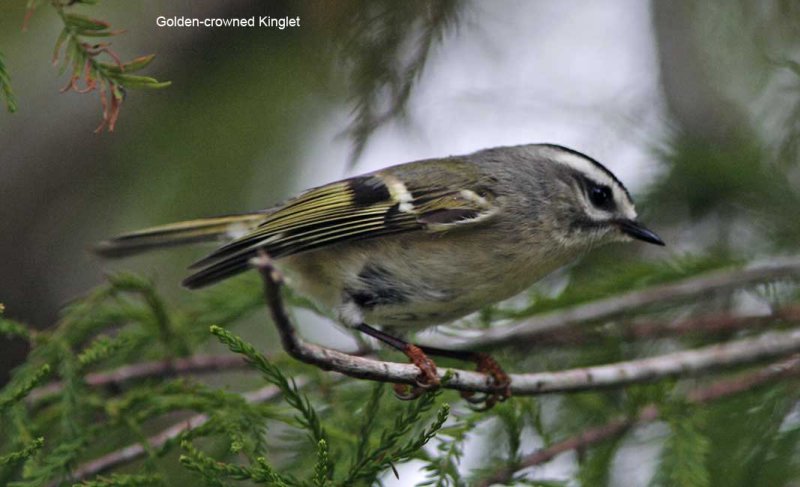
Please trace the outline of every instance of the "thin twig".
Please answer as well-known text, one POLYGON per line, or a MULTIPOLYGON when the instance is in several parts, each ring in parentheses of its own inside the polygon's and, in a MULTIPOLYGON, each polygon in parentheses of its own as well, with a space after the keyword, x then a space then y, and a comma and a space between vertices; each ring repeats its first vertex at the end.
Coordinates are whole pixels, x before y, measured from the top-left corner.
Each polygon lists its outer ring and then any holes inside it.
MULTIPOLYGON (((666 354, 655 357, 562 371, 521 374, 510 374, 512 395, 527 395, 615 387, 670 377, 698 374, 712 370, 746 364, 800 352, 800 329, 766 333, 757 337, 738 340, 691 350, 666 354)), ((285 349, 291 356, 301 361, 357 378, 395 383, 414 384, 420 372, 415 365, 389 362, 354 356, 305 342, 297 335, 284 306, 280 291, 281 277, 266 256, 261 256, 253 262, 263 276, 266 300, 285 349)), ((438 373, 443 382, 442 387, 463 391, 493 393, 493 386, 484 374, 457 369, 439 369, 438 373)))
MULTIPOLYGON (((635 417, 618 417, 602 425, 587 429, 576 435, 555 443, 546 448, 538 450, 522 458, 516 465, 498 470, 478 483, 478 487, 487 487, 494 484, 504 484, 512 480, 515 474, 524 469, 546 463, 562 453, 574 450, 581 450, 622 435, 632 427, 654 421, 660 417, 660 411, 656 405, 652 404, 643 407, 635 417)), ((741 376, 719 380, 707 385, 693 389, 685 396, 688 402, 697 405, 701 405, 745 392, 781 379, 800 375, 800 357, 794 356, 788 359, 741 376)))
MULTIPOLYGON (((184 433, 198 428, 209 421, 209 416, 205 414, 196 414, 171 426, 152 436, 147 439, 148 448, 141 443, 132 444, 104 455, 79 466, 72 473, 70 478, 74 481, 81 481, 95 475, 103 473, 115 467, 126 464, 145 456, 148 449, 160 449, 168 442, 177 438, 184 433)), ((274 386, 266 386, 260 389, 241 394, 248 403, 254 404, 266 402, 275 398, 280 394, 280 390, 274 386)), ((306 380, 302 378, 295 378, 298 388, 305 384, 306 380)), ((60 484, 56 482, 53 486, 60 484)))
POLYGON ((727 334, 742 330, 756 330, 775 325, 790 323, 795 324, 800 322, 800 305, 790 305, 772 311, 767 315, 747 316, 725 313, 718 313, 688 318, 673 322, 660 322, 651 320, 634 322, 630 328, 622 332, 622 336, 627 339, 634 340, 646 338, 674 337, 692 334, 727 334))
POLYGON ((756 265, 741 269, 717 271, 671 284, 662 285, 584 304, 567 309, 537 315, 512 325, 502 326, 495 326, 473 336, 455 337, 447 336, 430 344, 436 346, 444 346, 440 341, 447 340, 446 348, 457 350, 467 350, 496 348, 515 343, 534 341, 542 334, 557 329, 613 318, 632 311, 655 305, 661 305, 688 300, 694 300, 713 294, 733 291, 753 284, 784 279, 797 279, 800 275, 800 258, 756 265))
POLYGON ((611 335, 629 341, 667 337, 672 338, 688 335, 707 335, 728 334, 742 330, 756 330, 783 323, 800 323, 800 305, 790 305, 773 311, 766 315, 747 316, 728 313, 716 313, 676 320, 656 320, 652 319, 638 320, 623 325, 610 331, 604 328, 589 328, 582 323, 563 329, 547 330, 528 338, 521 346, 528 348, 546 348, 556 346, 578 346, 596 342, 598 337, 611 335))
MULTIPOLYGON (((94 387, 105 387, 113 389, 121 386, 124 382, 152 377, 165 377, 190 373, 211 373, 226 370, 247 368, 247 364, 241 357, 233 355, 216 356, 212 355, 199 355, 191 357, 166 359, 130 364, 110 371, 90 373, 86 375, 84 379, 87 385, 94 387)), ((63 383, 58 380, 35 389, 27 396, 27 402, 34 403, 49 398, 60 393, 63 389, 63 383)))

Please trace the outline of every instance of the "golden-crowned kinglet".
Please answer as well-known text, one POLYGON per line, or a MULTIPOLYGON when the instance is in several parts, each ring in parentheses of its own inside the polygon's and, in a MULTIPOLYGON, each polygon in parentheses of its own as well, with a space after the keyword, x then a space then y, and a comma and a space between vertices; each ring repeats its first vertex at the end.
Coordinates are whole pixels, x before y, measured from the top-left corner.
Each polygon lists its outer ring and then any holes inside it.
POLYGON ((188 288, 201 288, 248 270, 250 260, 263 250, 272 257, 296 290, 334 311, 341 322, 379 338, 401 349, 408 344, 366 325, 383 325, 393 329, 418 328, 450 321, 516 294, 598 244, 635 239, 663 246, 662 239, 637 221, 635 207, 625 186, 598 161, 573 150, 548 143, 486 149, 469 155, 410 162, 313 188, 269 210, 181 222, 134 232, 100 243, 98 253, 108 256, 121 256, 160 247, 205 241, 228 241, 224 245, 191 266, 198 270, 183 281, 188 288))

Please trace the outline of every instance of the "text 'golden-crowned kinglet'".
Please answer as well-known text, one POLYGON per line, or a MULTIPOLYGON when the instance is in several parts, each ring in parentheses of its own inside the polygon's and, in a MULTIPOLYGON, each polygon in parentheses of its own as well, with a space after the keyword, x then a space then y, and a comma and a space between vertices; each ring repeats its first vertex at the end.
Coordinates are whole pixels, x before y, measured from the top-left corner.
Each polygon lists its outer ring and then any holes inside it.
POLYGON ((334 311, 341 323, 369 334, 407 353, 423 372, 422 382, 438 383, 435 368, 423 352, 442 354, 479 361, 479 369, 492 373, 496 382, 502 382, 504 374, 494 363, 477 354, 418 348, 368 325, 413 329, 454 320, 518 293, 598 244, 636 239, 663 246, 662 239, 638 222, 631 197, 621 182, 600 163, 576 151, 555 145, 534 144, 487 149, 468 155, 412 162, 313 188, 270 210, 187 221, 141 230, 100 243, 96 250, 102 255, 117 257, 166 246, 207 241, 228 241, 225 245, 191 266, 198 270, 183 281, 191 289, 207 286, 247 270, 251 259, 263 250, 274 260, 296 290, 334 311))

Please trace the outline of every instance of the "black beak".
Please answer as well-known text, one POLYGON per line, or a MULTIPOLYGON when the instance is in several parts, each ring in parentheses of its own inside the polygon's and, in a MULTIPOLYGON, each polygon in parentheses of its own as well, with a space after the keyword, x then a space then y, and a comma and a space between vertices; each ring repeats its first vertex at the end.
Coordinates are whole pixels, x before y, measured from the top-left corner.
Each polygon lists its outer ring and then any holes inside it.
POLYGON ((631 237, 642 241, 661 246, 665 246, 665 244, 660 237, 640 223, 632 220, 620 220, 618 224, 621 231, 631 237))

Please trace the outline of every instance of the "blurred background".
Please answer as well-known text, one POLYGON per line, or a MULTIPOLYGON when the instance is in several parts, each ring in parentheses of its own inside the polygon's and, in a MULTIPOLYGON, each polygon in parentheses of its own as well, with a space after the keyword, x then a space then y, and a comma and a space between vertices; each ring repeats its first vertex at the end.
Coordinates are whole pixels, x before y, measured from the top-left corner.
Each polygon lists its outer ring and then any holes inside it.
MULTIPOLYGON (((643 219, 669 242, 665 250, 636 245, 604 249, 583 262, 579 271, 589 273, 624 258, 673 259, 698 252, 749 260, 796 253, 800 227, 800 3, 794 0, 568 1, 427 2, 359 1, 108 1, 82 10, 127 32, 110 40, 123 60, 154 52, 158 56, 144 73, 173 83, 161 91, 129 91, 114 133, 92 133, 102 118, 97 94, 58 93, 67 82, 49 62, 62 23, 51 9, 39 8, 22 32, 26 1, 0 2, 0 46, 18 105, 17 114, 0 113, 0 298, 8 316, 45 328, 54 322, 62 305, 103 281, 105 272, 123 267, 153 277, 165 294, 179 300, 187 293, 178 284, 184 270, 204 249, 170 251, 115 263, 102 262, 86 251, 95 242, 119 232, 182 219, 267 207, 309 186, 413 159, 451 155, 499 145, 544 142, 566 145, 602 161, 629 186, 643 219), (155 25, 161 15, 196 17, 300 16, 300 28, 168 28, 155 25)), ((0 371, 24 357, 22 344, 1 341, 0 371)))

